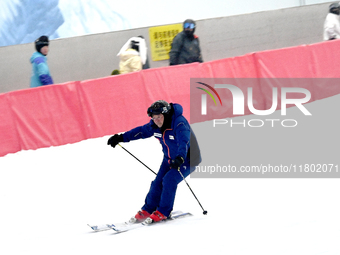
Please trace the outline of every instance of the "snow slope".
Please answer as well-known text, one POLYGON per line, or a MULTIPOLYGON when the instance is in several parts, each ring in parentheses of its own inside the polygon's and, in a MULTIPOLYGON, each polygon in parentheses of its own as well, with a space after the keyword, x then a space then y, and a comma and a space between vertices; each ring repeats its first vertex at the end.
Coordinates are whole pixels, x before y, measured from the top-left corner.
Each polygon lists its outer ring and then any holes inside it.
POLYGON ((1 0, 0 3, 0 46, 4 46, 18 44, 34 42, 39 36, 44 35, 51 36, 51 39, 59 37, 54 33, 64 21, 62 14, 58 6, 59 0, 51 0, 47 1, 41 0, 30 1, 22 0, 1 0))
POLYGON ((109 32, 131 28, 130 22, 122 15, 116 11, 116 1, 100 0, 93 1, 91 0, 83 1, 85 0, 75 0, 71 1, 63 0, 59 0, 59 8, 63 15, 65 22, 57 29, 58 36, 62 38, 69 37, 78 36, 95 33, 109 32))
POLYGON ((127 29, 131 27, 128 21, 121 15, 114 10, 115 6, 107 0, 85 1, 76 0, 72 1, 60 0, 52 0, 48 1, 40 0, 29 1, 23 0, 2 0, 0 3, 0 23, 2 24, 0 28, 0 47, 5 46, 26 43, 32 43, 36 39, 42 35, 47 35, 51 39, 84 35, 94 33, 108 32, 113 31, 127 29))
MULTIPOLYGON (((339 202, 340 187, 338 179, 208 179, 188 178, 188 182, 209 214, 204 216, 201 209, 184 182, 179 185, 174 210, 192 211, 194 217, 135 230, 117 235, 110 231, 93 233, 87 224, 99 224, 126 221, 141 207, 154 175, 119 146, 114 149, 106 145, 107 137, 101 137, 63 146, 41 149, 34 151, 23 151, 0 158, 0 199, 1 203, 0 232, 0 253, 8 255, 83 254, 220 254, 247 255, 251 254, 270 255, 334 255, 340 253, 339 239, 340 235, 339 202)), ((156 172, 162 157, 160 146, 155 138, 130 142, 122 145, 156 172)))

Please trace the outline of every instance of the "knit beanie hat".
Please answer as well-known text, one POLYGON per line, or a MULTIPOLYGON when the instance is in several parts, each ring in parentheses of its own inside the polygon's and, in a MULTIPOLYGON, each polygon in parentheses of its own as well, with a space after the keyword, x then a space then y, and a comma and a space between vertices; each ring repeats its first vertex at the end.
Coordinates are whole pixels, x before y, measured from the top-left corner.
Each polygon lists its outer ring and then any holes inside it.
POLYGON ((35 47, 38 52, 40 52, 41 48, 45 46, 48 46, 49 44, 49 40, 47 36, 42 36, 38 38, 35 42, 35 47))

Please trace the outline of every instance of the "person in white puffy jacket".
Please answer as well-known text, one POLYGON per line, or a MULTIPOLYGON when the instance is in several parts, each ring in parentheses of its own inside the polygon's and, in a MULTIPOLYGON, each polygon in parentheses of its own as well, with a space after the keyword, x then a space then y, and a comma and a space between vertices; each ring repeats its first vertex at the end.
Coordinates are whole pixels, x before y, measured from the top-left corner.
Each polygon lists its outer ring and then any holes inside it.
POLYGON ((339 17, 340 11, 340 4, 338 3, 334 3, 329 6, 329 12, 324 23, 324 28, 323 39, 326 40, 340 39, 340 21, 339 17))
POLYGON ((128 73, 142 70, 143 66, 146 62, 146 51, 147 49, 145 44, 145 40, 141 37, 132 37, 126 42, 117 55, 118 56, 120 57, 119 70, 120 74, 128 73))

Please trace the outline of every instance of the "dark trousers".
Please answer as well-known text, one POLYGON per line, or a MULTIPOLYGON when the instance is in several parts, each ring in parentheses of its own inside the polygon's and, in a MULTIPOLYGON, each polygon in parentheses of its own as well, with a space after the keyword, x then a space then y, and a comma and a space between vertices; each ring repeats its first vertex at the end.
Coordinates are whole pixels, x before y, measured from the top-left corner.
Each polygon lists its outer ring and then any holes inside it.
MULTIPOLYGON (((157 210, 168 218, 173 208, 177 187, 177 186, 183 179, 177 169, 170 169, 169 163, 164 159, 159 170, 157 175, 155 179, 152 183, 149 191, 146 197, 144 206, 141 208, 151 213, 157 210)), ((186 177, 195 170, 195 166, 191 167, 189 163, 185 163, 181 166, 180 170, 184 177, 186 177)))

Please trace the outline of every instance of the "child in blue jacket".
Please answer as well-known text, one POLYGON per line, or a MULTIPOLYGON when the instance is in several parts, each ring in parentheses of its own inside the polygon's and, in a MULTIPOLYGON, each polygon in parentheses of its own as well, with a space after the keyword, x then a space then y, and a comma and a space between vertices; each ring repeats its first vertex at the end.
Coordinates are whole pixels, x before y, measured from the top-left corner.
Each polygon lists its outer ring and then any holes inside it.
POLYGON ((32 65, 32 73, 30 85, 31 88, 46 85, 53 84, 53 82, 52 78, 50 74, 49 68, 47 64, 47 59, 46 55, 48 54, 49 48, 49 41, 47 36, 40 36, 35 42, 35 46, 36 50, 30 59, 30 61, 32 65))

